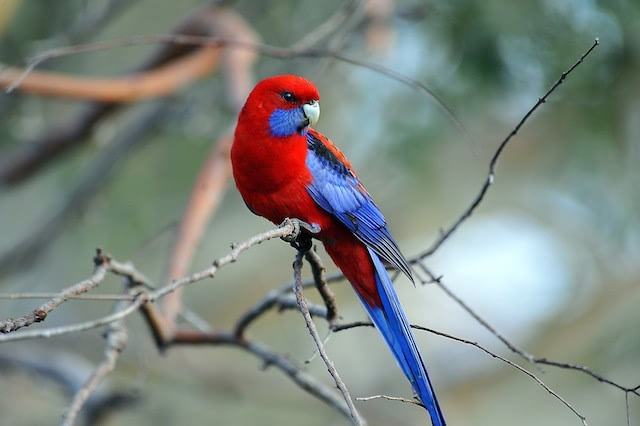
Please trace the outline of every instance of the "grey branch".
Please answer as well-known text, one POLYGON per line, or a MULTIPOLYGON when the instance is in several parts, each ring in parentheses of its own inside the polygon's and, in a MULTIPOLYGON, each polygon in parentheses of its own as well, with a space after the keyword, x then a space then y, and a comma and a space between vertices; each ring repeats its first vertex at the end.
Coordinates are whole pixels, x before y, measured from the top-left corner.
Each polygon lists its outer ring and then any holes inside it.
POLYGON ((464 310, 476 321, 507 347, 511 351, 532 364, 546 365, 558 368, 578 371, 587 375, 602 383, 606 384, 626 393, 630 393, 640 397, 640 385, 634 387, 622 385, 597 373, 585 366, 553 360, 545 357, 536 356, 519 347, 512 342, 492 325, 467 303, 447 286, 443 282, 442 277, 438 277, 421 262, 418 266, 430 277, 429 282, 437 285, 444 293, 464 310))
POLYGON ((488 173, 483 183, 479 192, 462 214, 447 230, 442 232, 439 238, 426 250, 411 259, 414 263, 434 254, 441 246, 475 211, 484 199, 489 189, 495 180, 496 169, 498 161, 506 147, 512 139, 540 106, 546 102, 548 98, 565 80, 591 53, 599 44, 599 39, 596 38, 593 43, 578 59, 569 69, 562 73, 558 79, 547 91, 524 115, 521 119, 498 146, 490 161, 488 173))
POLYGON ((303 294, 301 271, 303 264, 302 260, 305 253, 299 251, 296 255, 293 265, 294 273, 294 281, 293 288, 299 308, 302 314, 309 332, 328 371, 334 380, 343 397, 349 408, 351 419, 354 425, 365 425, 366 423, 357 410, 353 402, 353 400, 346 386, 342 380, 333 362, 328 356, 309 311, 309 308, 303 294))
MULTIPOLYGON (((214 261, 211 267, 166 285, 152 292, 140 289, 135 299, 128 305, 107 316, 94 320, 65 326, 0 335, 0 343, 10 341, 37 338, 46 338, 100 327, 122 319, 136 311, 143 304, 154 301, 170 293, 180 287, 214 277, 217 271, 224 266, 236 261, 241 253, 256 245, 268 240, 285 236, 295 235, 297 229, 295 220, 287 220, 281 225, 271 230, 258 234, 235 246, 230 253, 214 261)), ((108 271, 126 278, 130 283, 146 287, 153 287, 153 284, 130 264, 117 261, 99 253, 101 260, 108 271)), ((61 293, 71 291, 67 289, 61 293)), ((75 288, 77 284, 69 288, 75 288)))
MULTIPOLYGON (((254 236, 243 242, 234 246, 230 253, 214 261, 214 266, 153 291, 154 285, 130 263, 124 263, 103 255, 103 260, 108 272, 124 277, 130 285, 135 285, 138 293, 124 298, 112 314, 93 320, 65 326, 17 332, 0 336, 0 343, 11 341, 38 338, 47 338, 63 334, 98 328, 106 325, 117 324, 135 312, 153 312, 153 302, 179 287, 213 277, 218 269, 236 261, 241 253, 265 241, 280 237, 288 237, 295 238, 301 227, 295 220, 287 220, 281 226, 254 236)), ((161 341, 163 350, 172 345, 229 345, 248 352, 260 359, 266 367, 272 366, 279 369, 299 387, 345 416, 351 419, 351 412, 345 401, 320 382, 306 373, 285 357, 274 352, 265 345, 247 339, 233 332, 225 333, 216 333, 196 331, 181 331, 172 336, 172 341, 161 341)), ((297 303, 291 294, 281 293, 275 303, 260 310, 260 316, 275 306, 283 309, 298 309, 297 303)), ((310 305, 310 311, 314 316, 327 317, 327 311, 323 306, 310 305)), ((101 375, 105 369, 109 358, 105 356, 104 366, 95 372, 101 375)), ((78 400, 85 398, 84 394, 78 396, 78 400)), ((74 403, 72 412, 78 404, 74 403)), ((99 380, 95 377, 92 383, 99 380)))
POLYGON ((374 395, 366 397, 357 397, 356 400, 364 402, 369 401, 381 399, 411 404, 416 405, 420 407, 425 407, 422 403, 415 399, 409 399, 400 397, 396 397, 387 395, 380 394, 378 395, 374 395))
MULTIPOLYGON (((587 425, 586 417, 579 412, 568 402, 561 396, 547 385, 539 378, 534 374, 517 364, 493 352, 476 342, 419 325, 412 324, 411 327, 418 330, 425 331, 443 337, 468 345, 472 346, 501 361, 528 376, 560 402, 564 405, 579 418, 583 425, 587 425)), ((373 324, 369 322, 355 322, 339 325, 333 328, 334 332, 342 331, 358 327, 373 327, 373 324)), ((381 397, 387 399, 409 401, 401 398, 382 396, 367 398, 361 400, 366 400, 381 397)))
POLYGON ((98 286, 104 279, 108 269, 103 265, 98 265, 94 273, 91 277, 76 284, 64 290, 31 312, 16 319, 8 319, 0 322, 0 333, 10 333, 24 327, 30 326, 34 323, 44 321, 49 313, 61 305, 70 298, 87 292, 98 286))
MULTIPOLYGON (((61 422, 61 426, 73 426, 78 415, 85 404, 104 379, 115 367, 118 357, 125 347, 127 342, 127 332, 122 318, 110 324, 105 337, 107 341, 103 360, 83 385, 74 396, 72 401, 61 422)), ((127 302, 120 302, 116 304, 115 311, 120 311, 120 305, 127 302)))

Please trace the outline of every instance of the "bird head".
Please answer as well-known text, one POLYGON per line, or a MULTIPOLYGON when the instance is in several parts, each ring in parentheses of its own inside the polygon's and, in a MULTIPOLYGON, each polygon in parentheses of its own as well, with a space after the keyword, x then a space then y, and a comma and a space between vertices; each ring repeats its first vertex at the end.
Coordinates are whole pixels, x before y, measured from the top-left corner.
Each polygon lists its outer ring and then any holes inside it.
POLYGON ((297 134, 305 134, 309 126, 315 125, 319 119, 320 111, 318 90, 312 82, 296 75, 280 75, 267 78, 258 83, 249 95, 240 115, 240 121, 247 125, 268 130, 270 136, 280 138, 288 137, 297 134))

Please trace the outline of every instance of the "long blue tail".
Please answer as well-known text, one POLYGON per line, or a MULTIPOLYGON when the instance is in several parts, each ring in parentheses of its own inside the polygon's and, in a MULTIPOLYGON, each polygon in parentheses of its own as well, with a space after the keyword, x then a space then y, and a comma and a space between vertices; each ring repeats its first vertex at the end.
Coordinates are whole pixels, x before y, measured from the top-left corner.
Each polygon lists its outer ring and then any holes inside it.
POLYGON ((429 413, 433 426, 446 426, 445 420, 436 398, 434 390, 412 334, 409 323, 399 301, 390 278, 378 257, 370 248, 369 252, 375 268, 377 288, 382 302, 382 308, 371 306, 362 301, 376 327, 380 331, 414 390, 417 394, 429 413))

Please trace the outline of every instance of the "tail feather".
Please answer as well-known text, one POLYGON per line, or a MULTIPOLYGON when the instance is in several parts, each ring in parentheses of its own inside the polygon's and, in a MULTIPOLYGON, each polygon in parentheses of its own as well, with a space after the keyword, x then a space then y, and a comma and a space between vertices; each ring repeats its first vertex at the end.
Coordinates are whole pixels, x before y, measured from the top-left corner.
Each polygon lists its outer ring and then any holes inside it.
POLYGON ((369 252, 375 268, 376 284, 383 307, 371 306, 363 300, 364 305, 376 327, 380 332, 393 353, 395 358, 417 394, 429 413, 433 426, 446 426, 445 420, 436 398, 434 390, 414 339, 408 322, 388 274, 378 257, 370 248, 369 252))

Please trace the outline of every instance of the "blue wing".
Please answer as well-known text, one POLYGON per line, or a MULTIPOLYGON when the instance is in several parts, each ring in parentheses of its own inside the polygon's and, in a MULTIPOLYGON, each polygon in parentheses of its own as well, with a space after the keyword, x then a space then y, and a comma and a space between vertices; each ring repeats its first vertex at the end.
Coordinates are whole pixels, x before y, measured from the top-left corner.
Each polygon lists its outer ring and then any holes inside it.
POLYGON ((307 134, 307 153, 306 164, 312 175, 313 179, 307 190, 315 202, 322 208, 336 217, 344 225, 361 241, 381 257, 400 270, 413 281, 411 269, 388 230, 384 217, 357 177, 353 173, 336 155, 325 143, 318 134, 311 130, 307 134))

